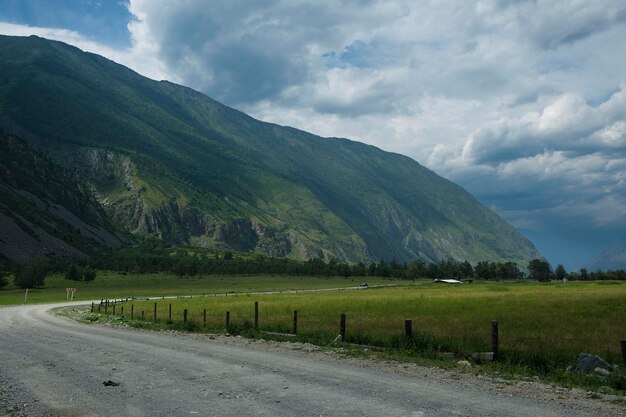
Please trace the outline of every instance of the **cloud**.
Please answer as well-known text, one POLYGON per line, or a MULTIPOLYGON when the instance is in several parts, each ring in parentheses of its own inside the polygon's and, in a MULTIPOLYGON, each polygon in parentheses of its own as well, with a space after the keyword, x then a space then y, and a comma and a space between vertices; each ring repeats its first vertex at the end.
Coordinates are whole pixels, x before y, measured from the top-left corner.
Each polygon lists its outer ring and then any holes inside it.
POLYGON ((624 156, 626 148, 624 129, 626 118, 626 93, 621 88, 605 102, 596 107, 590 106, 580 94, 565 94, 557 98, 539 112, 530 112, 513 119, 498 120, 491 125, 482 127, 473 135, 464 146, 464 157, 478 164, 490 163, 496 164, 539 154, 547 150, 567 151, 573 154, 603 152, 624 156))

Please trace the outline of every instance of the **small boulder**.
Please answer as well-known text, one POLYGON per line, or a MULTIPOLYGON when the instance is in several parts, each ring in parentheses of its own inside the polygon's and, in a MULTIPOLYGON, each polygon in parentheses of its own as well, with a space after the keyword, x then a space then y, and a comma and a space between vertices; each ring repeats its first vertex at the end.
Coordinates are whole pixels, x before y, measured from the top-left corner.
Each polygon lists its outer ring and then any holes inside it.
POLYGON ((470 367, 472 366, 470 362, 466 360, 461 360, 457 362, 457 365, 461 367, 470 367))
POLYGON ((610 371, 607 370, 599 367, 597 367, 594 369, 594 373, 604 376, 608 376, 610 375, 610 371))
POLYGON ((477 363, 481 363, 492 362, 494 359, 494 353, 492 352, 476 352, 471 355, 472 359, 477 363))
POLYGON ((601 358, 597 356, 584 353, 581 353, 579 357, 576 365, 574 369, 574 372, 586 374, 589 374, 594 372, 597 367, 610 372, 612 370, 612 366, 601 358))

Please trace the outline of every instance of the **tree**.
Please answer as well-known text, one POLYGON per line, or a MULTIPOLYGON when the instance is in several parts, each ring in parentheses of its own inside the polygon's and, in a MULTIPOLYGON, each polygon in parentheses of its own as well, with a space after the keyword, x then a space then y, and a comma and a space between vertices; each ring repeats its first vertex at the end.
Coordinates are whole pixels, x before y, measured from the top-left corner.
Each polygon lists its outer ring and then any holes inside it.
POLYGON ((96 276, 96 271, 88 266, 82 267, 73 263, 69 265, 69 266, 65 273, 65 278, 72 281, 80 281, 89 282, 95 280, 96 276))
POLYGON ((502 278, 505 279, 515 280, 516 279, 520 279, 523 275, 515 262, 505 262, 502 266, 501 271, 502 269, 502 278))
POLYGON ((0 260, 0 289, 1 289, 8 285, 8 281, 6 277, 8 274, 7 268, 5 263, 3 259, 1 257, 0 260))
POLYGON ((474 269, 475 275, 478 279, 489 280, 494 279, 492 278, 496 278, 491 275, 491 271, 492 272, 488 261, 481 261, 479 262, 478 262, 474 269))
POLYGON ((96 270, 91 268, 88 266, 84 268, 83 273, 83 281, 88 282, 94 281, 97 275, 96 270))
POLYGON ((465 261, 460 265, 460 269, 461 277, 464 278, 473 278, 474 274, 474 269, 471 264, 467 261, 465 261))
POLYGON ((14 282, 16 286, 23 289, 40 287, 44 285, 45 279, 50 272, 52 267, 52 263, 50 259, 46 257, 40 257, 34 259, 29 263, 20 267, 15 275, 14 282))
POLYGON ((534 259, 530 261, 528 268, 529 270, 529 278, 540 281, 546 281, 552 279, 552 271, 550 265, 547 261, 540 259, 534 259))
POLYGON ((558 280, 562 280, 566 278, 567 278, 567 273, 565 269, 562 264, 558 264, 555 270, 555 278, 558 280))
POLYGON ((81 268, 75 264, 73 262, 67 269, 65 274, 65 278, 68 280, 74 281, 78 281, 82 280, 82 274, 80 270, 81 268))

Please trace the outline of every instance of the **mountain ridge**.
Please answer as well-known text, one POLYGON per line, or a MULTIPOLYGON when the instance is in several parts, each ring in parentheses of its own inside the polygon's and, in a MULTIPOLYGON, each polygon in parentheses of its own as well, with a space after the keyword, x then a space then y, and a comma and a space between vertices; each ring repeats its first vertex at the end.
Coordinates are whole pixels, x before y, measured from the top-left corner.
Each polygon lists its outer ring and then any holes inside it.
POLYGON ((586 266, 589 271, 626 269, 626 233, 621 238, 614 242, 591 262, 586 266))
POLYGON ((541 256, 529 241, 457 185, 435 174, 410 158, 344 138, 322 138, 294 128, 262 122, 191 89, 165 81, 153 81, 107 59, 65 44, 34 37, 22 38, 0 37, 0 56, 4 64, 0 71, 0 120, 7 131, 20 131, 30 144, 88 183, 110 220, 135 234, 152 234, 172 243, 189 243, 219 249, 231 249, 298 258, 335 258, 352 262, 385 259, 438 261, 443 259, 524 261, 541 256))

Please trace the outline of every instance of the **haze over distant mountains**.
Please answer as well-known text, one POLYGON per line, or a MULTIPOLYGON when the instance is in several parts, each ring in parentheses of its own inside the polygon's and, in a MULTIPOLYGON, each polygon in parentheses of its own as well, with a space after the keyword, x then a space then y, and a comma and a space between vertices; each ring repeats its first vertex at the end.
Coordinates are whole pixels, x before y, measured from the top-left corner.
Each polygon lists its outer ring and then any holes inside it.
POLYGON ((541 256, 527 239, 462 189, 407 157, 345 139, 319 137, 299 130, 258 121, 190 89, 164 81, 155 82, 109 60, 65 44, 36 37, 1 37, 0 42, 0 96, 1 150, 11 156, 0 160, 0 190, 4 198, 0 208, 1 255, 17 259, 45 253, 61 256, 86 256, 106 245, 115 246, 131 240, 131 235, 151 234, 172 243, 187 243, 223 250, 234 250, 305 259, 316 257, 354 262, 384 259, 437 261, 450 258, 475 262, 482 260, 512 260, 522 263, 541 256), (35 248, 29 252, 17 248, 35 248))
POLYGON ((611 270, 622 269, 626 270, 626 233, 621 238, 615 242, 593 260, 587 267, 590 271, 603 270, 611 270))

